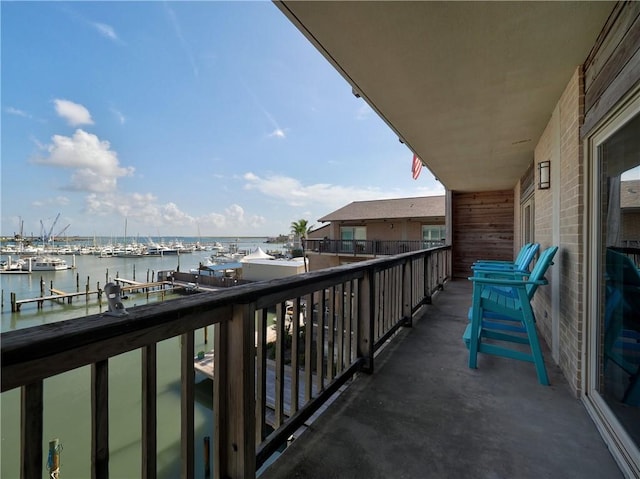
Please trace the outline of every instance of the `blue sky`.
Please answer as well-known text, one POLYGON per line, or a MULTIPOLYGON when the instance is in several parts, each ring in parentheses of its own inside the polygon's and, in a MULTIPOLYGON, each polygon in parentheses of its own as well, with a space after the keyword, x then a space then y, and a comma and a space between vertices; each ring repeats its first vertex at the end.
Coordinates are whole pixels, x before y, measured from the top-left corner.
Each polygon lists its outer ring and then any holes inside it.
POLYGON ((289 233, 291 222, 304 218, 318 226, 317 219, 353 201, 441 194, 445 191, 425 167, 417 181, 411 178, 412 153, 363 101, 354 97, 348 84, 271 2, 1 2, 2 43, 1 100, 1 235, 18 233, 22 218, 25 234, 40 234, 41 220, 47 230, 60 212, 54 234, 68 225, 65 235, 122 235, 126 218, 129 236, 267 236, 289 233))

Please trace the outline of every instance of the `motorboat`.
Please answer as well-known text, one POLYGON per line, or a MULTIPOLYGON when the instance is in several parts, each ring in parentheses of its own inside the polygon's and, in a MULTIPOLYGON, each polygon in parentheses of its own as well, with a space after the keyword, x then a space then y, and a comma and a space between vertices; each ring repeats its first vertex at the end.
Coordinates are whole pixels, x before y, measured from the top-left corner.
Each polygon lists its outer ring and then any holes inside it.
POLYGON ((0 271, 6 272, 21 271, 25 260, 20 259, 16 260, 12 260, 11 255, 5 260, 0 261, 0 271))
POLYGON ((52 256, 47 256, 43 255, 43 256, 28 257, 23 259, 22 270, 25 271, 56 271, 69 269, 69 267, 65 260, 61 258, 52 256))

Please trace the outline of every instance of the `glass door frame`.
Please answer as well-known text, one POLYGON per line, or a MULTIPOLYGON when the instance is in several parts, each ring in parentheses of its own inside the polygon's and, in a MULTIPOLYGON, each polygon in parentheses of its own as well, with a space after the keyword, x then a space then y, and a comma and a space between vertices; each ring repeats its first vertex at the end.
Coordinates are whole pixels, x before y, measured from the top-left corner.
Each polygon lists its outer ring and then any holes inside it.
POLYGON ((585 254, 585 268, 587 279, 584 284, 585 312, 584 322, 585 328, 585 351, 583 351, 585 377, 583 401, 623 473, 628 477, 635 477, 640 469, 640 450, 624 428, 598 391, 599 364, 598 359, 598 324, 603 306, 602 302, 600 279, 602 275, 601 253, 602 243, 602 223, 600 214, 601 160, 599 156, 600 147, 623 127, 627 122, 640 113, 640 85, 620 103, 593 133, 586 138, 584 149, 586 153, 586 179, 585 199, 586 203, 585 254))

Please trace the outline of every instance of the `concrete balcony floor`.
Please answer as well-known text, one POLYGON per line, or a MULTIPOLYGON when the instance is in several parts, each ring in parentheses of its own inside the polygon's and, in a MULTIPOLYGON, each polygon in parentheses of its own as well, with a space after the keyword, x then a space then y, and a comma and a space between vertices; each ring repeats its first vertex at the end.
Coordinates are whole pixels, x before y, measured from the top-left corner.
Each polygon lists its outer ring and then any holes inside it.
POLYGON ((543 386, 538 383, 533 364, 480 354, 477 370, 467 368, 468 352, 461 338, 467 322, 466 318, 471 296, 471 287, 468 281, 458 280, 447 284, 445 288, 414 322, 413 328, 404 328, 376 358, 374 375, 361 375, 260 477, 264 479, 281 478, 460 478, 616 478, 622 475, 581 402, 573 396, 563 375, 550 358, 548 348, 544 349, 551 386, 543 386))

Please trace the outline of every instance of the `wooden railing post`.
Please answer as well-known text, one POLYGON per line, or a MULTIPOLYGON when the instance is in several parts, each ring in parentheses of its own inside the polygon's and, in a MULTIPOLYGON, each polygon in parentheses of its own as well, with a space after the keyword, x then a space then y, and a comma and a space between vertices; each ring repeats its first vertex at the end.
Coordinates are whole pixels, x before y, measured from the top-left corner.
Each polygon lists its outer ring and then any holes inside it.
POLYGON ((42 478, 43 450, 43 381, 38 382, 21 387, 21 445, 20 449, 21 457, 21 479, 42 478))
POLYGON ((405 322, 405 326, 412 327, 413 293, 413 276, 412 271, 413 261, 411 258, 407 258, 403 264, 403 275, 401 288, 403 299, 403 304, 402 315, 405 322))
POLYGON ((142 456, 142 466, 141 477, 144 479, 151 479, 157 477, 157 354, 156 343, 142 348, 142 446, 141 450, 142 456))
POLYGON ((375 312, 373 288, 374 288, 374 273, 373 269, 368 269, 359 281, 358 288, 358 315, 357 319, 358 323, 357 356, 363 359, 362 371, 370 374, 373 373, 374 347, 374 318, 375 312))
POLYGON ((255 423, 255 338, 254 334, 255 304, 237 304, 233 305, 232 320, 217 324, 215 336, 214 361, 214 422, 215 426, 214 469, 214 477, 221 479, 255 478, 256 468, 255 423))
POLYGON ((91 372, 91 379, 92 387, 91 391, 92 403, 92 479, 107 479, 109 475, 109 408, 108 399, 109 395, 108 384, 108 360, 103 360, 92 364, 91 372))
POLYGON ((424 260, 425 264, 425 268, 424 273, 425 277, 424 288, 424 304, 432 304, 431 296, 432 290, 432 282, 434 275, 434 256, 438 255, 431 252, 427 252, 424 260))
POLYGON ((194 330, 181 335, 181 478, 188 479, 195 476, 195 468, 194 464, 195 452, 194 427, 194 404, 195 392, 194 369, 194 358, 195 354, 194 347, 195 335, 194 330))

